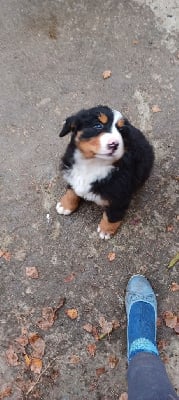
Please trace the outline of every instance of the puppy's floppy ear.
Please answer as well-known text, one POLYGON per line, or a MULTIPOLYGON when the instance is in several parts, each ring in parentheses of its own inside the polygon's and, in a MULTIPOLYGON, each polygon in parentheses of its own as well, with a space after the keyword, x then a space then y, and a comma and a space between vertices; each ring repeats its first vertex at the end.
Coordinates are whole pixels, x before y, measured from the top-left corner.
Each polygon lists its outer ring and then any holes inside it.
POLYGON ((60 133, 59 136, 62 137, 66 135, 70 132, 74 132, 77 128, 78 122, 78 120, 76 116, 70 116, 72 117, 68 117, 66 120, 60 133))

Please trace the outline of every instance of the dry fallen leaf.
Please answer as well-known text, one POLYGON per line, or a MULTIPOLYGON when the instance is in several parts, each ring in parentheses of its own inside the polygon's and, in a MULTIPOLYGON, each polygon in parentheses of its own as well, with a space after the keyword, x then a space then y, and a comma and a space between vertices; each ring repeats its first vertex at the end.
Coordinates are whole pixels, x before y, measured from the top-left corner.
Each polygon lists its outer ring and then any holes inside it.
POLYGON ((9 252, 5 252, 3 256, 3 259, 4 257, 6 261, 10 261, 12 256, 11 255, 9 252))
POLYGON ((95 340, 99 340, 99 333, 97 328, 93 326, 92 333, 92 334, 95 339, 95 340))
POLYGON ((164 351, 163 350, 167 345, 168 344, 166 340, 164 339, 160 339, 158 342, 158 346, 157 346, 159 351, 162 352, 160 351, 164 351))
POLYGON ((9 252, 4 250, 0 249, 0 258, 3 257, 6 261, 10 261, 12 256, 11 255, 9 252))
POLYGON ((164 319, 166 326, 171 328, 175 328, 175 327, 177 323, 177 317, 174 313, 170 311, 166 311, 164 314, 164 319))
POLYGON ((33 279, 37 279, 39 276, 39 274, 37 269, 34 265, 33 267, 26 267, 26 276, 31 278, 33 279))
POLYGON ((28 331, 27 327, 23 326, 21 328, 21 335, 24 336, 28 336, 28 331))
POLYGON ((92 344, 87 345, 87 350, 90 355, 94 357, 96 353, 96 346, 93 342, 92 344))
POLYGON ((116 256, 115 252, 109 252, 108 256, 107 257, 109 261, 113 261, 116 257, 116 256))
POLYGON ((63 299, 60 299, 59 303, 56 308, 48 307, 44 307, 42 310, 42 318, 39 320, 38 320, 36 324, 43 330, 48 330, 54 323, 57 318, 58 312, 62 307, 65 303, 66 299, 65 298, 61 298, 63 299))
POLYGON ((51 307, 44 307, 42 310, 42 319, 41 319, 37 321, 37 325, 43 330, 47 330, 53 325, 55 320, 55 316, 54 309, 51 307))
POLYGON ((174 267, 177 262, 179 262, 179 253, 177 253, 172 259, 169 264, 168 267, 169 268, 170 268, 174 267))
POLYGON ((33 349, 33 354, 31 355, 35 358, 39 358, 41 359, 43 357, 45 349, 45 341, 37 334, 39 333, 31 333, 29 336, 29 342, 31 345, 33 349))
POLYGON ((70 358, 70 363, 76 365, 77 363, 78 365, 80 361, 80 357, 76 355, 72 355, 70 358))
POLYGON ((173 292, 175 292, 179 290, 179 284, 178 284, 175 282, 173 282, 170 287, 170 290, 173 292))
POLYGON ((68 283, 74 280, 75 276, 74 272, 73 274, 72 272, 71 274, 67 276, 64 280, 65 283, 68 283))
POLYGON ((135 39, 134 39, 132 43, 135 45, 137 45, 139 42, 139 40, 135 39))
POLYGON ((0 400, 2 400, 7 397, 9 397, 12 393, 12 388, 11 387, 7 387, 1 391, 0 392, 0 400))
POLYGON ((161 327, 162 325, 163 320, 162 317, 157 317, 157 327, 161 327))
POLYGON ((31 371, 35 373, 36 374, 40 374, 42 369, 42 360, 37 358, 32 358, 31 360, 30 367, 31 371))
POLYGON ((109 356, 108 360, 110 368, 112 368, 112 369, 116 367, 119 361, 119 359, 115 356, 109 356))
POLYGON ((6 351, 6 355, 7 361, 10 366, 17 366, 19 364, 18 359, 18 357, 14 350, 12 345, 10 345, 8 350, 6 351))
POLYGON ((166 232, 173 232, 174 230, 174 226, 171 224, 166 227, 166 232))
POLYGON ((96 373, 97 377, 99 377, 106 372, 105 367, 101 367, 96 369, 96 373))
POLYGON ((73 308, 71 309, 69 309, 65 311, 66 315, 71 319, 73 320, 77 318, 78 317, 78 313, 77 309, 73 308))
POLYGON ((28 343, 28 338, 25 336, 23 335, 19 337, 14 340, 19 344, 21 345, 19 346, 25 347, 28 343))
POLYGON ((169 359, 168 355, 164 354, 160 356, 162 361, 163 361, 164 364, 168 364, 169 363, 169 359))
POLYGON ((176 326, 175 324, 174 330, 178 335, 179 333, 179 317, 177 320, 176 326))
POLYGON ((24 360, 27 367, 29 367, 31 363, 32 360, 31 357, 26 354, 24 356, 24 360))
POLYGON ((127 392, 123 392, 120 396, 119 400, 128 400, 128 393, 127 392))
POLYGON ((115 330, 119 328, 120 326, 120 324, 118 320, 112 320, 113 328, 115 330))
POLYGON ((86 323, 83 327, 83 329, 89 333, 92 333, 93 332, 93 328, 92 324, 88 323, 86 323))
POLYGON ((101 333, 106 335, 112 332, 113 327, 113 323, 111 322, 107 322, 103 316, 102 315, 99 319, 99 323, 101 328, 102 328, 101 333))
POLYGON ((107 79, 110 78, 112 73, 111 74, 111 70, 105 70, 103 73, 103 79, 107 79))
POLYGON ((162 111, 158 105, 153 105, 152 107, 152 111, 153 113, 157 113, 162 111))

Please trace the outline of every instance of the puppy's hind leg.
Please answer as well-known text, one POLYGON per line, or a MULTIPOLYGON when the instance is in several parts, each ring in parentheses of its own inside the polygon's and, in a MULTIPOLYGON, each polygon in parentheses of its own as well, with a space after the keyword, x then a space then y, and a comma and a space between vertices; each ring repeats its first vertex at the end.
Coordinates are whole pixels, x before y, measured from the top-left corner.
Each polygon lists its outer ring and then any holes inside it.
POLYGON ((77 209, 79 205, 80 199, 80 197, 76 195, 76 194, 73 189, 68 189, 64 196, 63 196, 57 204, 56 206, 56 210, 58 214, 69 215, 77 209))

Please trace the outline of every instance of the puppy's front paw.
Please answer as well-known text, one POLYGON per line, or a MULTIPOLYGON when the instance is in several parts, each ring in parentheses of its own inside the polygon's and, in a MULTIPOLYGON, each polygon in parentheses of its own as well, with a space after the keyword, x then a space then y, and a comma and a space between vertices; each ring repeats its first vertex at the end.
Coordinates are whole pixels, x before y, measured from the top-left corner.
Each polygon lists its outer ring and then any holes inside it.
POLYGON ((57 202, 56 209, 57 213, 61 214, 62 215, 69 215, 74 211, 76 210, 79 204, 80 200, 80 199, 72 189, 68 189, 64 196, 62 197, 58 203, 57 202))
POLYGON ((69 215, 73 212, 71 210, 67 209, 66 209, 62 206, 61 202, 58 202, 56 206, 56 210, 58 214, 65 215, 69 215))
POLYGON ((101 229, 100 225, 98 225, 97 232, 99 233, 99 237, 102 239, 108 240, 109 238, 110 240, 110 234, 103 231, 101 229))
POLYGON ((104 213, 97 230, 101 239, 110 239, 111 235, 114 235, 116 232, 121 223, 121 221, 114 222, 110 222, 108 219, 107 215, 104 211, 104 213))

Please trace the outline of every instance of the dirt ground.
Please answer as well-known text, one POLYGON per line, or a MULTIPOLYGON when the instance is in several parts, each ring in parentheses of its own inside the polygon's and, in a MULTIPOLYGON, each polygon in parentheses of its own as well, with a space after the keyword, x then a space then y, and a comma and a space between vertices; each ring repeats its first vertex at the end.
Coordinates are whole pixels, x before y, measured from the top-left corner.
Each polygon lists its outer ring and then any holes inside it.
POLYGON ((127 390, 126 375, 127 368, 126 351, 126 322, 124 299, 126 285, 132 274, 141 273, 149 278, 157 294, 160 321, 158 333, 161 354, 173 385, 179 390, 177 375, 179 371, 179 347, 174 329, 165 326, 162 316, 166 310, 177 314, 178 293, 170 289, 172 282, 178 283, 178 264, 169 269, 169 263, 177 253, 177 226, 178 222, 177 197, 178 176, 177 167, 178 91, 178 74, 179 54, 177 43, 179 27, 177 1, 147 0, 109 0, 105 1, 81 0, 1 0, 0 23, 0 135, 1 168, 0 173, 1 197, 0 219, 1 231, 0 260, 1 264, 0 299, 1 316, 0 333, 1 344, 0 361, 0 396, 13 400, 32 399, 71 400, 118 400, 121 393, 127 390), (135 125, 143 130, 154 146, 156 159, 152 174, 145 186, 134 198, 121 229, 115 237, 108 241, 99 239, 96 229, 102 212, 95 204, 83 203, 78 212, 68 217, 57 215, 55 208, 56 202, 66 187, 59 169, 59 162, 69 138, 60 139, 58 135, 64 119, 72 113, 84 107, 90 107, 99 104, 105 104, 121 111, 135 125), (111 333, 98 340, 96 335, 101 333, 101 316, 108 322, 118 321, 111 333), (44 306, 50 320, 46 330, 39 323, 44 306), (38 274, 37 278, 27 277, 28 267, 36 267, 38 274), (45 307, 55 308, 63 297, 66 301, 57 314, 45 307), (109 69, 113 73, 109 79, 103 80, 102 72, 109 69), (66 312, 74 308, 77 318, 71 319, 66 312), (109 253, 113 253, 113 260, 109 261, 109 253), (36 369, 33 373, 33 361, 36 369))

